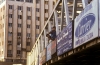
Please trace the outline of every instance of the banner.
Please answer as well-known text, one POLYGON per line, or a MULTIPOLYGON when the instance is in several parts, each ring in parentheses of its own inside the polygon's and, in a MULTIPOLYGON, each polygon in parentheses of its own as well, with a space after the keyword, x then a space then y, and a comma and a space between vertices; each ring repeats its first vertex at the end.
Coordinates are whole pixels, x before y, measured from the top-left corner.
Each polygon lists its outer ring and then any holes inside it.
POLYGON ((47 61, 51 59, 51 42, 47 47, 47 61))
POLYGON ((99 38, 100 36, 100 0, 98 0, 99 2, 98 1, 99 5, 98 3, 99 13, 99 38))
POLYGON ((46 50, 45 48, 42 52, 42 64, 46 62, 46 50))
POLYGON ((72 21, 70 24, 66 26, 67 27, 63 29, 57 36, 57 55, 60 55, 70 50, 71 48, 72 50, 72 21))
POLYGON ((54 40, 53 42, 52 40, 51 49, 51 55, 53 55, 56 51, 56 40, 54 40))
POLYGON ((74 27, 74 48, 75 48, 93 39, 97 37, 98 37, 98 0, 93 0, 90 4, 86 6, 86 8, 79 14, 80 15, 75 18, 74 27))

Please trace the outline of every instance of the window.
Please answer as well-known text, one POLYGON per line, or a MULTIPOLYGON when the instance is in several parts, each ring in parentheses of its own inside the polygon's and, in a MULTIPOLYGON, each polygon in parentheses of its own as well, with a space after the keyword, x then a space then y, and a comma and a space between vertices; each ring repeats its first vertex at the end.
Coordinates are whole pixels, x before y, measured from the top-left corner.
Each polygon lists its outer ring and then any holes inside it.
POLYGON ((18 32, 18 36, 21 36, 21 32, 18 32))
POLYGON ((30 33, 27 33, 27 37, 30 37, 30 33))
POLYGON ((39 3, 40 1, 41 0, 36 0, 36 3, 39 3))
POLYGON ((20 42, 17 42, 17 45, 20 45, 20 42))
POLYGON ((36 39, 39 35, 40 34, 36 34, 36 39))
POLYGON ((21 27, 21 24, 18 24, 18 27, 21 27))
POLYGON ((48 9, 45 9, 45 13, 48 13, 48 9))
POLYGON ((27 16, 27 19, 30 20, 31 20, 31 16, 27 16))
POLYGON ((15 0, 17 1, 24 2, 24 0, 15 0))
POLYGON ((3 10, 5 10, 5 6, 3 6, 3 10))
POLYGON ((22 19, 22 15, 18 15, 18 19, 22 19))
POLYGON ((36 12, 39 12, 39 8, 36 8, 36 12))
POLYGON ((13 52, 11 50, 7 50, 7 53, 10 54, 13 52))
POLYGON ((3 14, 3 18, 4 20, 4 16, 3 14))
POLYGON ((12 32, 8 32, 8 36, 12 36, 12 32))
POLYGON ((12 41, 8 41, 8 44, 12 44, 12 41))
POLYGON ((27 42, 26 45, 29 46, 30 46, 30 42, 27 42))
POLYGON ((1 11, 2 13, 2 9, 1 7, 1 11))
POLYGON ((48 5, 48 1, 44 1, 46 2, 44 3, 48 5))
POLYGON ((27 7, 27 11, 31 11, 31 7, 27 7))
POLYGON ((39 29, 39 25, 36 25, 36 29, 39 29))
POLYGON ((8 26, 11 27, 12 27, 12 23, 8 23, 8 26))
POLYGON ((9 18, 12 18, 12 14, 9 14, 9 18))
POLYGON ((26 2, 33 3, 33 0, 26 0, 26 2))
POLYGON ((47 19, 49 18, 45 18, 45 21, 49 20, 47 19))
POLYGON ((20 54, 22 52, 19 50, 17 50, 17 54, 20 54))
POLYGON ((9 9, 12 9, 14 7, 11 5, 9 5, 9 9))
POLYGON ((18 10, 22 10, 22 6, 18 6, 18 10))
POLYGON ((35 17, 37 18, 35 19, 39 21, 41 19, 39 17, 35 17))
POLYGON ((30 26, 31 25, 27 24, 27 28, 30 28, 30 26))

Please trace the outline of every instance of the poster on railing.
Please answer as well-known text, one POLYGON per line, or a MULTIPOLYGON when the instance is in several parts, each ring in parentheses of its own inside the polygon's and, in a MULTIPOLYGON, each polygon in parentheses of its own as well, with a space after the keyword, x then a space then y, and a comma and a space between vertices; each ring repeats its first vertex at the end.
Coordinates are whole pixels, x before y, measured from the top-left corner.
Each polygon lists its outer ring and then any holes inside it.
POLYGON ((93 0, 90 4, 86 6, 84 10, 75 18, 74 27, 74 48, 75 48, 93 39, 97 37, 98 37, 98 0, 93 0))
POLYGON ((51 42, 51 55, 53 55, 56 51, 56 40, 55 40, 51 42))
POLYGON ((47 47, 47 61, 51 59, 51 42, 47 47))
POLYGON ((40 52, 39 57, 39 65, 42 65, 42 57, 40 52))
POLYGON ((70 50, 71 48, 72 50, 72 22, 64 28, 57 36, 57 54, 58 56, 70 50))
POLYGON ((45 48, 42 52, 42 63, 43 65, 46 61, 46 50, 45 48))

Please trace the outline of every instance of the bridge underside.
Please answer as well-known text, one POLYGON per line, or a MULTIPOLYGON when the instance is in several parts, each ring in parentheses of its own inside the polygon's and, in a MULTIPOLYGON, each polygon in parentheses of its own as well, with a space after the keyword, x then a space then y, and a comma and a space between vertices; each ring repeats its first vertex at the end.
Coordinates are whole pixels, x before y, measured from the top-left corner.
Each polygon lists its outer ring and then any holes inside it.
POLYGON ((49 64, 52 65, 100 65, 100 44, 96 44, 95 46, 92 46, 88 48, 73 54, 60 60, 55 62, 56 63, 49 64))

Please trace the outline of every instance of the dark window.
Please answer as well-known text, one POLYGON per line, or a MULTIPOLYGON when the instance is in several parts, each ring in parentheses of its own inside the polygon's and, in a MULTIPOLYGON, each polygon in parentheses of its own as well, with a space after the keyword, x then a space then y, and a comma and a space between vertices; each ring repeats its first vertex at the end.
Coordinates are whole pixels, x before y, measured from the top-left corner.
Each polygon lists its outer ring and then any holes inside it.
POLYGON ((39 29, 39 25, 36 25, 36 29, 39 29))
POLYGON ((8 36, 12 36, 12 32, 8 32, 8 36))
POLYGON ((12 41, 8 41, 8 44, 12 44, 12 41))
POLYGON ((12 14, 9 14, 9 18, 12 18, 12 14))
POLYGON ((21 36, 21 33, 19 31, 18 36, 21 36))
POLYGON ((30 20, 31 20, 31 16, 27 16, 27 19, 30 20))
POLYGON ((9 9, 12 9, 14 7, 11 5, 9 5, 9 9))
POLYGON ((40 34, 36 34, 36 39, 39 35, 40 34))
POLYGON ((27 42, 26 45, 29 46, 30 46, 30 42, 27 42))
POLYGON ((22 10, 22 6, 18 6, 18 10, 22 10))
POLYGON ((36 3, 39 3, 40 1, 41 0, 36 0, 36 3))
POLYGON ((26 2, 33 3, 33 0, 26 0, 26 2))
POLYGON ((30 26, 31 25, 27 24, 27 28, 30 28, 30 26))
POLYGON ((36 8, 36 12, 39 12, 39 8, 36 8))
POLYGON ((21 27, 21 24, 18 24, 18 27, 21 27))
POLYGON ((17 50, 17 54, 20 54, 22 52, 19 50, 17 50))
POLYGON ((8 23, 8 26, 11 27, 12 27, 12 23, 8 23))
POLYGON ((27 11, 31 11, 31 7, 27 7, 27 11))
POLYGON ((15 0, 17 1, 24 2, 24 0, 15 0))
POLYGON ((20 45, 20 42, 17 42, 17 45, 20 45))
POLYGON ((45 13, 48 13, 48 9, 45 9, 45 13))
POLYGON ((22 19, 22 15, 18 15, 18 19, 22 19))
POLYGON ((44 1, 46 2, 44 3, 48 5, 48 1, 44 1))
POLYGON ((27 37, 30 37, 30 33, 27 33, 27 37))
POLYGON ((45 21, 49 20, 47 19, 49 18, 45 18, 45 21))
POLYGON ((35 17, 37 18, 35 19, 39 21, 41 19, 39 17, 35 17))
POLYGON ((11 50, 7 50, 7 54, 11 54, 13 52, 11 50))

